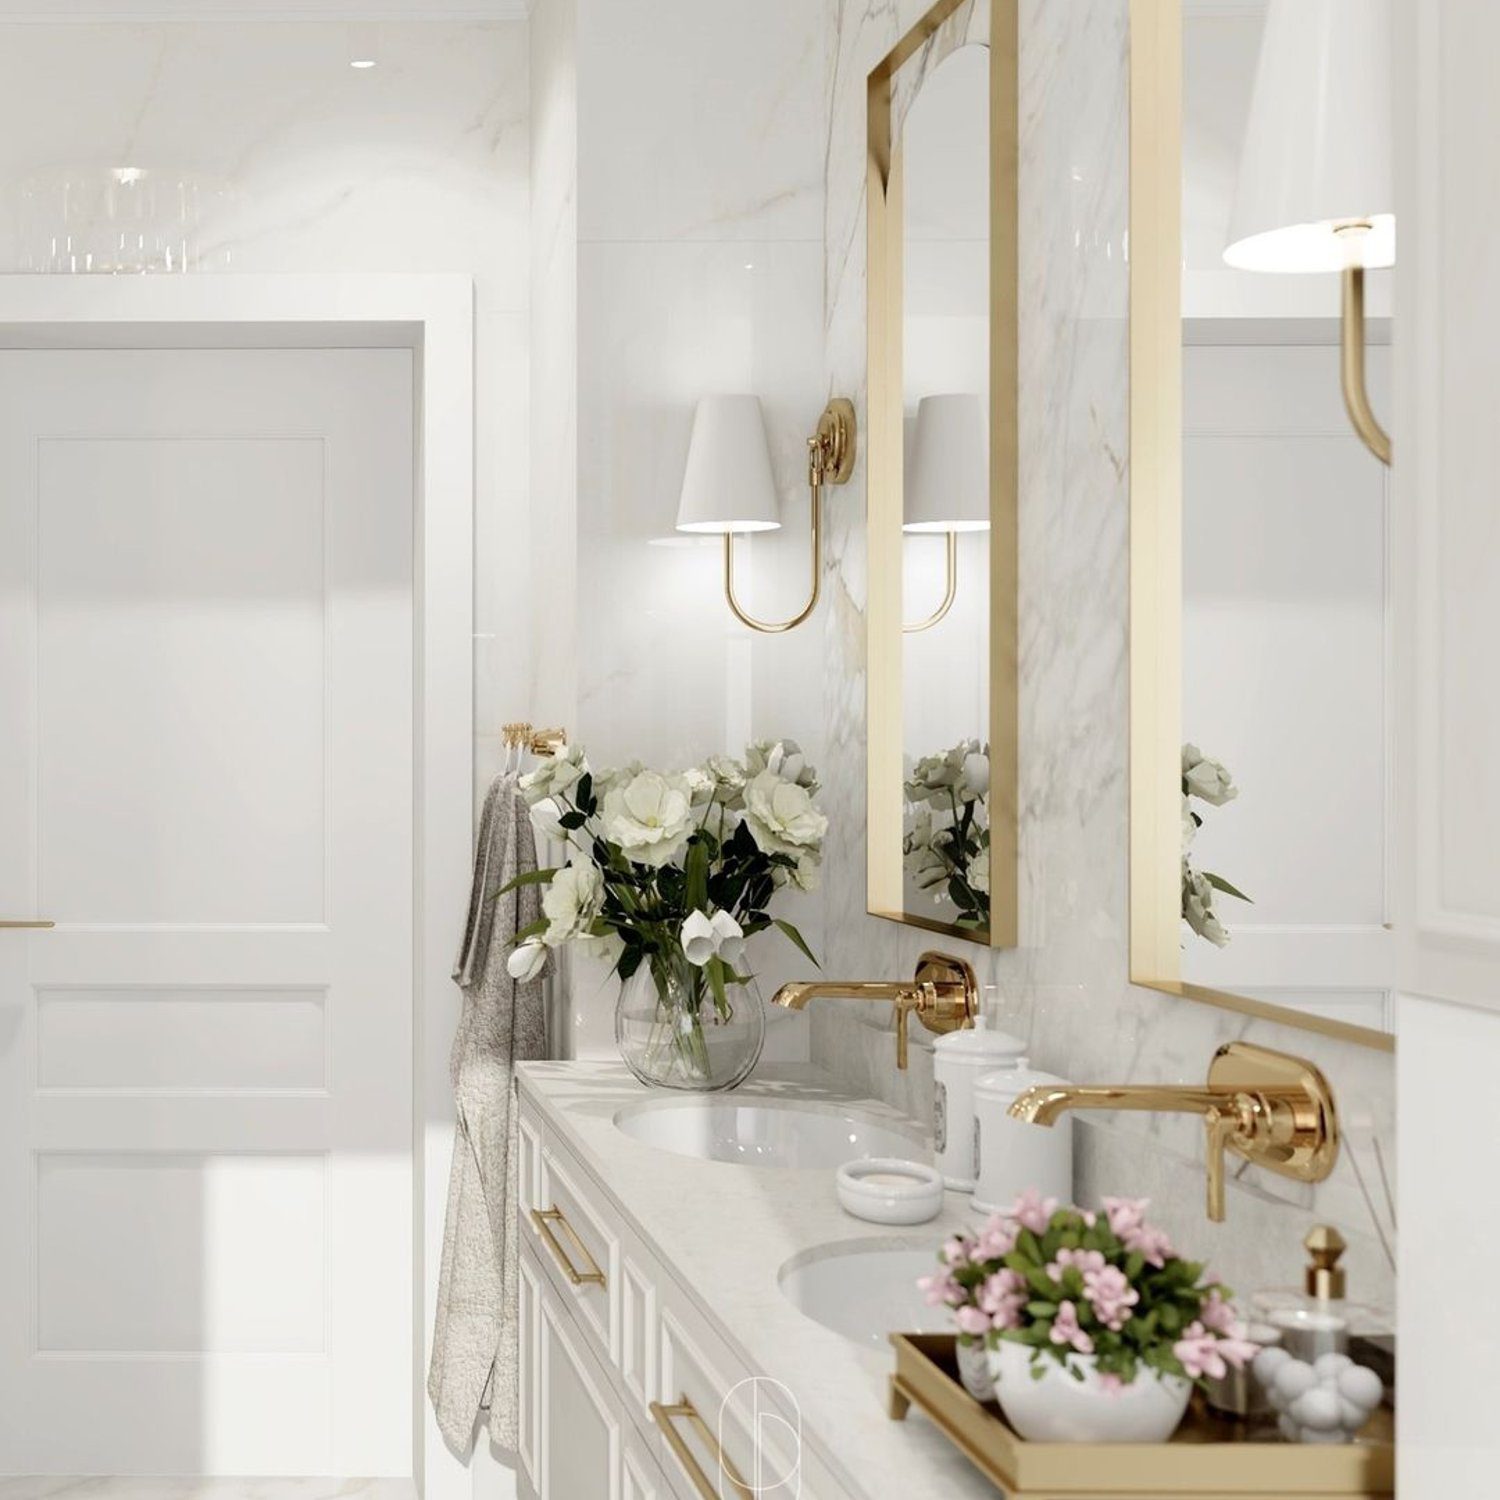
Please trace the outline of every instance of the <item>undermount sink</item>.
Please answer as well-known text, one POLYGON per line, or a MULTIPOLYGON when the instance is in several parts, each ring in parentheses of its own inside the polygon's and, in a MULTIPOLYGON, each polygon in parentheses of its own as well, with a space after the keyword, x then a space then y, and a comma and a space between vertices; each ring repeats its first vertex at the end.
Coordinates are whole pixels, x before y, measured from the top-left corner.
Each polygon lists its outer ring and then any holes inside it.
POLYGON ((696 1098, 632 1105, 615 1115, 615 1126, 629 1137, 664 1151, 713 1161, 776 1168, 831 1169, 849 1161, 873 1157, 896 1157, 930 1162, 930 1149, 917 1133, 842 1106, 763 1101, 748 1103, 696 1098))
POLYGON ((778 1274, 779 1291, 803 1314, 856 1343, 886 1349, 890 1332, 950 1333, 952 1316, 947 1309, 927 1306, 916 1284, 919 1277, 933 1273, 938 1268, 937 1245, 917 1249, 866 1242, 822 1247, 789 1260, 778 1274))

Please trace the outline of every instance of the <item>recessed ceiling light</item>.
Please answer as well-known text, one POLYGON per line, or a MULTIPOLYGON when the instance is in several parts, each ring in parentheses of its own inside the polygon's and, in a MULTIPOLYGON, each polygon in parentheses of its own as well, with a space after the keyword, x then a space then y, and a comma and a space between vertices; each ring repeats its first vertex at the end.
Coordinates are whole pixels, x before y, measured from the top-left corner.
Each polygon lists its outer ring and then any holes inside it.
POLYGON ((360 23, 349 27, 349 66, 357 70, 368 70, 376 67, 379 59, 379 38, 377 26, 371 23, 360 23))
POLYGON ((350 67, 357 70, 362 70, 373 69, 377 64, 375 59, 371 58, 359 58, 350 60, 350 67))

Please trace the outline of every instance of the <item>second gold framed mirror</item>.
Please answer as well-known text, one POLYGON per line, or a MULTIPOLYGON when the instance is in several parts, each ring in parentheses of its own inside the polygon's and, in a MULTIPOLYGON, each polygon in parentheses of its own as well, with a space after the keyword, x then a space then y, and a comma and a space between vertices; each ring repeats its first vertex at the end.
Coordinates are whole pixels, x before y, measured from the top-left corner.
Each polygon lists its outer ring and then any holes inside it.
POLYGON ((1002 948, 1017 941, 1017 0, 938 0, 869 76, 868 255, 868 889, 871 914, 1002 948))

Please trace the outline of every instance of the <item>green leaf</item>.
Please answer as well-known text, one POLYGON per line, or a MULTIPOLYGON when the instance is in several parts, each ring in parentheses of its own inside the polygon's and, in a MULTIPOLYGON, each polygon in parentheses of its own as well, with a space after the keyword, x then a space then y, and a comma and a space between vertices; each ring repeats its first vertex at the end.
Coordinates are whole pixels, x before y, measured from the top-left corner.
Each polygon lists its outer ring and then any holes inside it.
POLYGON ((704 842, 695 837, 689 845, 685 868, 685 882, 683 900, 687 911, 707 911, 708 901, 707 885, 709 856, 709 850, 704 842))
POLYGON ((586 814, 576 809, 565 814, 558 819, 559 827, 569 831, 573 831, 583 827, 586 821, 586 814))
POLYGON ((822 967, 802 935, 795 925, 782 919, 776 918, 773 924, 818 968, 822 967))
POLYGON ((1255 904, 1253 900, 1225 879, 1211 872, 1203 871, 1204 877, 1214 889, 1235 898, 1251 904, 1255 904))
POLYGON ((725 984, 723 961, 716 956, 709 960, 705 968, 713 993, 716 1006, 721 1014, 727 1013, 728 1007, 725 984))
POLYGON ((1058 1310, 1058 1304, 1052 1301, 1044 1300, 1033 1300, 1027 1304, 1026 1310, 1031 1316, 1039 1318, 1053 1318, 1058 1310))
POLYGON ((518 875, 491 893, 489 900, 494 900, 512 891, 524 886, 547 883, 559 872, 556 868, 528 871, 518 875))
POLYGON ((528 925, 519 930, 515 935, 513 942, 517 946, 533 937, 540 936, 549 926, 548 920, 543 918, 528 925))

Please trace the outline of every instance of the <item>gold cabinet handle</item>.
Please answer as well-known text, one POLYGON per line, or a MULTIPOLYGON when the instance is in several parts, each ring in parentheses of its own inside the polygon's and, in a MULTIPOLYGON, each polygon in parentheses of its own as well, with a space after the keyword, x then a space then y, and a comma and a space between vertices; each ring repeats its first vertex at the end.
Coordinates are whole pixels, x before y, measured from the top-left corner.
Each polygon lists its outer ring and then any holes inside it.
POLYGON ((21 920, 8 920, 0 919, 0 930, 35 930, 52 929, 56 925, 54 921, 43 919, 21 920))
POLYGON ((709 1480, 676 1425, 679 1420, 688 1423, 714 1456, 719 1471, 737 1500, 755 1500, 754 1492, 724 1453, 715 1435, 689 1398, 684 1394, 677 1403, 669 1405, 654 1401, 649 1404, 652 1417, 688 1479, 704 1500, 721 1500, 722 1491, 709 1480))
POLYGON ((606 1285, 605 1273, 599 1268, 583 1242, 560 1209, 555 1204, 547 1210, 531 1209, 531 1217, 536 1228, 545 1240, 559 1266, 572 1285, 594 1284, 602 1287, 606 1285), (554 1222, 563 1229, 586 1264, 587 1269, 579 1270, 553 1231, 554 1222))

